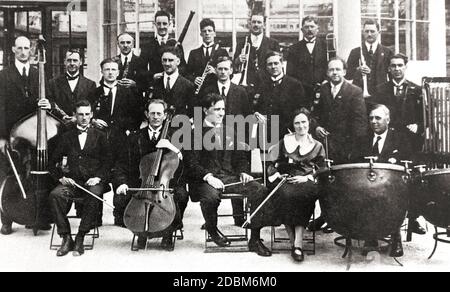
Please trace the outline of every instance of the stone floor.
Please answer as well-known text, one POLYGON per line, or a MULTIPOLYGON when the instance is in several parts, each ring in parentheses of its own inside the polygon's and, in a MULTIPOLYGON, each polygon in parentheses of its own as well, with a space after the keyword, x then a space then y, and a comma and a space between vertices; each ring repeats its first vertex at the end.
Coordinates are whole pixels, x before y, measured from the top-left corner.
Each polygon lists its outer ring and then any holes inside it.
MULTIPOLYGON (((334 245, 333 240, 338 235, 318 233, 317 238, 316 255, 306 257, 305 262, 299 264, 292 261, 289 252, 279 252, 268 258, 261 258, 255 254, 246 252, 238 253, 204 253, 204 232, 200 230, 203 220, 198 203, 189 203, 184 222, 185 227, 184 234, 186 239, 177 242, 175 252, 162 251, 158 249, 159 241, 151 241, 148 251, 131 252, 130 247, 132 235, 128 230, 119 228, 112 225, 113 221, 112 212, 105 207, 104 226, 100 228, 100 237, 96 242, 94 250, 86 252, 84 256, 76 258, 71 255, 61 258, 56 258, 56 252, 49 249, 51 232, 42 232, 36 238, 30 230, 26 230, 21 226, 14 225, 14 233, 9 236, 0 236, 0 271, 145 271, 184 272, 279 272, 346 271, 348 263, 346 259, 342 259, 343 249, 334 245)), ((353 255, 350 271, 361 272, 375 271, 379 272, 390 271, 401 272, 408 271, 450 271, 450 245, 440 243, 437 252, 432 260, 427 259, 433 249, 432 226, 428 224, 429 231, 427 235, 413 237, 413 242, 404 243, 405 255, 401 260, 403 268, 386 255, 375 252, 370 253, 368 258, 361 256, 360 249, 356 248, 353 255)), ((266 244, 270 244, 270 229, 266 228, 263 233, 266 244)), ((230 209, 229 202, 223 202, 221 208, 226 211, 230 209)), ((111 195, 106 195, 107 200, 111 200, 111 195)), ((231 221, 224 224, 230 226, 231 221)))

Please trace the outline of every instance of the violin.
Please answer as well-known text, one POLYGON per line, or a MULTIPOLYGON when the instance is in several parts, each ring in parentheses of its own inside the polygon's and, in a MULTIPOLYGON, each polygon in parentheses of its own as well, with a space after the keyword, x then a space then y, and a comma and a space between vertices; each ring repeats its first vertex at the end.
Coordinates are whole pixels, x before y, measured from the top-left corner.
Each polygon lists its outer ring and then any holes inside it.
MULTIPOLYGON (((2 212, 11 220, 18 224, 32 226, 34 235, 37 235, 40 226, 50 223, 50 206, 48 202, 49 187, 51 180, 47 169, 48 165, 48 140, 57 136, 62 130, 63 122, 53 116, 43 109, 38 109, 37 111, 17 122, 12 129, 10 135, 10 145, 7 145, 5 152, 12 171, 13 175, 6 177, 0 184, 0 204, 2 212)), ((38 43, 39 79, 39 99, 45 99, 45 70, 46 58, 45 41, 41 36, 38 43)))
MULTIPOLYGON (((134 194, 125 211, 124 216, 124 225, 135 234, 146 233, 157 233, 162 232, 169 228, 173 222, 177 213, 177 208, 173 196, 173 190, 169 189, 169 182, 173 179, 180 162, 177 154, 173 152, 164 153, 162 148, 143 157, 140 163, 140 178, 142 182, 141 187, 138 192, 134 194)), ((169 126, 174 115, 174 108, 170 107, 167 118, 161 134, 161 139, 167 139, 169 126)))

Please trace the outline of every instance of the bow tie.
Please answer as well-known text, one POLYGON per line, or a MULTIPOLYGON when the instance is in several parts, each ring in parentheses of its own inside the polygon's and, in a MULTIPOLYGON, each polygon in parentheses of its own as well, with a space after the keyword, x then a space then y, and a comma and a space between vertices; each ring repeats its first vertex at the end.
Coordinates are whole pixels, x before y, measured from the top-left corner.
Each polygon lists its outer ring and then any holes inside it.
POLYGON ((87 133, 88 132, 88 128, 84 129, 81 129, 77 128, 78 135, 80 135, 84 133, 87 133))
POLYGON ((315 39, 313 40, 306 40, 305 38, 305 42, 308 44, 313 44, 317 41, 315 39))
POLYGON ((79 78, 79 75, 73 76, 72 76, 68 74, 66 74, 66 78, 70 81, 71 81, 75 80, 79 78))

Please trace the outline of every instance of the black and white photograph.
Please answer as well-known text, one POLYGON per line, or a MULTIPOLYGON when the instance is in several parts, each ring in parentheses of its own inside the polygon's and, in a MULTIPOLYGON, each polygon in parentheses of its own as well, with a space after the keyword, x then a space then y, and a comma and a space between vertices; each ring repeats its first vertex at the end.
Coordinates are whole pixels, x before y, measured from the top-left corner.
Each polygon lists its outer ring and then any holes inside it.
POLYGON ((0 1, 0 272, 164 272, 163 287, 210 289, 222 287, 282 288, 300 272, 450 272, 450 0, 42 0, 0 1))

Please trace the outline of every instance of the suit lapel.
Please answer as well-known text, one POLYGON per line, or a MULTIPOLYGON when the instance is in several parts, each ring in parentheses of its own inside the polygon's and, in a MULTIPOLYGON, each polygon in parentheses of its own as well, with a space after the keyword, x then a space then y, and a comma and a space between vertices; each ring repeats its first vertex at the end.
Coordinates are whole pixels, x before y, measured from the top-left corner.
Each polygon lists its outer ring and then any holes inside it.
POLYGON ((382 156, 386 156, 390 154, 392 154, 395 149, 393 149, 395 136, 394 138, 392 130, 389 130, 382 150, 380 155, 382 156))
MULTIPOLYGON (((85 152, 94 147, 94 144, 96 139, 96 135, 95 131, 91 128, 89 128, 87 135, 87 137, 84 148, 82 151, 85 152)), ((79 143, 78 144, 79 146, 79 143)))

